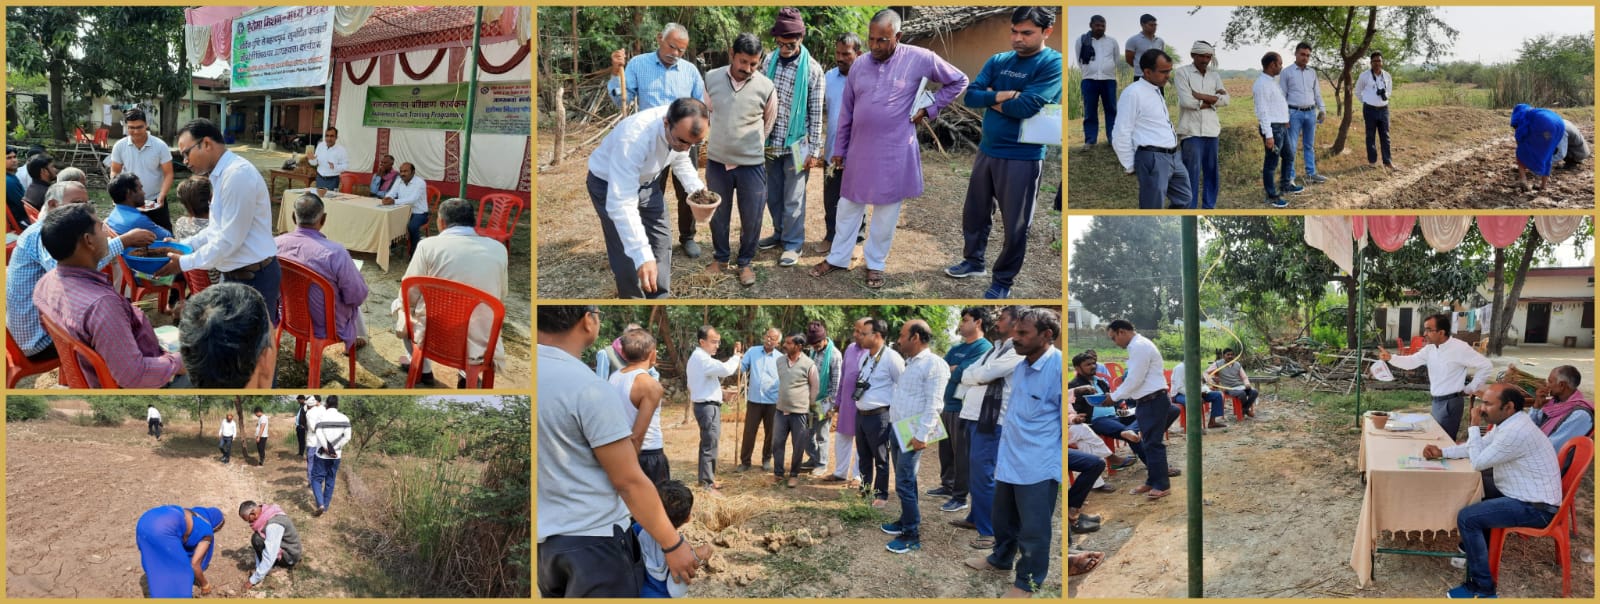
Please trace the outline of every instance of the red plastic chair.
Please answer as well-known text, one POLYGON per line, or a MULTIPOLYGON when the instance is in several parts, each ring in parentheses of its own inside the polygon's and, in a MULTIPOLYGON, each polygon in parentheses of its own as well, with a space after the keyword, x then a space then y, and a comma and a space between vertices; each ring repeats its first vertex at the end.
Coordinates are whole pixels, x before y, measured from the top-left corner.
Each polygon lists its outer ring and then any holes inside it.
POLYGON ((120 388, 102 357, 90 347, 73 337, 47 317, 41 314, 41 322, 52 339, 58 352, 59 360, 59 382, 69 388, 84 389, 93 388, 88 381, 83 365, 85 359, 95 373, 101 389, 116 389, 120 388))
POLYGON ((79 144, 87 144, 92 143, 92 139, 84 133, 81 127, 75 127, 73 134, 73 142, 79 144))
MULTIPOLYGON (((337 291, 328 280, 304 265, 279 257, 279 261, 283 266, 282 293, 280 297, 281 319, 275 334, 274 349, 280 343, 283 332, 287 331, 296 339, 295 360, 306 360, 308 345, 310 350, 308 365, 307 388, 317 388, 321 386, 322 356, 326 346, 344 343, 337 333, 336 313, 337 291), (310 308, 310 294, 314 286, 323 292, 324 337, 316 337, 312 319, 316 311, 310 308)), ((347 386, 352 387, 356 384, 356 348, 347 346, 349 369, 347 386)))
MULTIPOLYGON (((14 216, 9 207, 6 209, 7 225, 7 232, 19 234, 24 230, 20 223, 14 216)), ((28 204, 24 203, 25 207, 28 204)))
POLYGON ((105 127, 101 127, 96 129, 92 144, 98 147, 108 147, 109 132, 109 128, 105 127))
POLYGON ((339 187, 339 192, 346 194, 354 194, 355 187, 357 183, 359 175, 354 173, 346 172, 340 174, 339 187))
POLYGON ((1409 355, 1410 351, 1405 343, 1401 338, 1397 336, 1396 339, 1397 353, 1401 355, 1409 355))
POLYGON ((428 206, 430 210, 430 219, 424 224, 420 230, 421 236, 426 237, 431 235, 434 221, 433 217, 437 215, 438 206, 442 198, 442 192, 437 188, 431 185, 426 186, 427 194, 428 206))
POLYGON ((37 222, 39 218, 39 211, 30 204, 24 203, 23 206, 30 222, 37 222))
POLYGON ((1423 337, 1419 335, 1420 336, 1413 336, 1409 348, 1410 354, 1413 354, 1422 349, 1425 345, 1425 341, 1423 337))
POLYGON ((188 295, 193 296, 207 289, 211 284, 209 273, 205 270, 196 269, 184 272, 184 279, 188 289, 188 295))
POLYGON ((504 243, 509 253, 509 243, 525 206, 521 199, 508 194, 497 193, 487 195, 480 201, 479 220, 485 224, 475 229, 478 235, 492 238, 504 243))
POLYGON ((157 308, 160 313, 171 315, 177 306, 169 303, 169 296, 171 292, 176 292, 177 302, 182 302, 186 295, 186 287, 180 286, 175 282, 171 285, 163 285, 150 280, 137 277, 120 254, 115 261, 123 274, 128 276, 129 280, 124 282, 119 290, 129 299, 130 303, 136 303, 152 294, 157 294, 157 308))
POLYGON ((1237 421, 1243 421, 1245 416, 1242 404, 1242 400, 1238 397, 1232 395, 1226 391, 1221 391, 1226 404, 1231 403, 1237 421))
POLYGON ((1519 528, 1491 529, 1489 544, 1489 563, 1492 577, 1497 581, 1506 534, 1517 534, 1535 538, 1549 537, 1555 540, 1557 555, 1562 568, 1563 582, 1562 598, 1570 596, 1571 564, 1570 533, 1568 527, 1571 517, 1568 511, 1573 505, 1579 487, 1593 459, 1594 451, 1594 442, 1587 437, 1577 437, 1568 441, 1557 455, 1557 459, 1565 459, 1570 452, 1575 454, 1572 464, 1562 476, 1563 495, 1561 505, 1549 525, 1543 528, 1519 528))
POLYGON ((39 363, 29 360, 15 341, 9 330, 6 335, 7 353, 7 389, 14 389, 20 380, 29 376, 41 374, 59 368, 60 364, 60 359, 53 359, 39 363))
POLYGON ((1112 363, 1105 363, 1106 366, 1110 375, 1114 379, 1120 379, 1125 373, 1125 367, 1119 363, 1112 363))
POLYGON ((481 290, 440 278, 418 276, 403 279, 401 285, 407 340, 415 342, 413 311, 419 300, 426 308, 422 342, 414 347, 406 388, 413 388, 420 377, 423 359, 463 370, 466 374, 467 388, 477 388, 482 374, 482 388, 493 388, 494 356, 505 314, 504 306, 499 300, 481 290), (493 315, 486 347, 481 364, 471 364, 468 349, 471 316, 480 305, 488 307, 493 315))

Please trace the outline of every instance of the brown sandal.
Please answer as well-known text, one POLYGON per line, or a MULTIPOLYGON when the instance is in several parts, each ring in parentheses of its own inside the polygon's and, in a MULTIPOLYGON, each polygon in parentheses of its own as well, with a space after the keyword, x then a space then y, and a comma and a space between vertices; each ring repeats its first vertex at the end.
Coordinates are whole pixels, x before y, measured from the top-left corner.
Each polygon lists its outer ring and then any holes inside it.
POLYGON ((886 281, 884 272, 882 271, 869 269, 866 275, 865 286, 871 289, 878 289, 884 286, 886 281))
POLYGON ((1091 572, 1096 569, 1105 558, 1105 554, 1101 552, 1086 552, 1078 554, 1071 554, 1068 561, 1069 571, 1069 576, 1076 576, 1085 574, 1091 572))
POLYGON ((832 272, 847 270, 846 268, 833 265, 825 260, 817 264, 809 271, 809 275, 814 278, 820 278, 832 272))

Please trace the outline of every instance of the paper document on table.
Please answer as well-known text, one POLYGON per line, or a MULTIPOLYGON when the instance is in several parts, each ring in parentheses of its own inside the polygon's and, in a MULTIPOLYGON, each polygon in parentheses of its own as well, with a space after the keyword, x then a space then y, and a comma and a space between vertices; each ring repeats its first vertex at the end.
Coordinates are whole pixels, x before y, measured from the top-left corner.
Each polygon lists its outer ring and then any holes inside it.
POLYGON ((1394 381, 1394 378, 1387 364, 1381 360, 1375 362, 1371 365, 1369 370, 1372 377, 1381 381, 1388 382, 1394 381))
POLYGON ((1399 459, 1399 468, 1406 469, 1441 470, 1447 470, 1448 466, 1444 460, 1428 460, 1418 456, 1406 456, 1399 459))
POLYGON ((1398 423, 1419 424, 1432 418, 1431 414, 1417 413, 1395 413, 1391 412, 1390 424, 1398 423))
POLYGON ((907 118, 913 118, 916 114, 918 110, 930 107, 935 103, 934 94, 928 90, 928 78, 922 77, 920 82, 917 93, 907 118))
POLYGON ((1391 432, 1417 432, 1421 431, 1421 427, 1419 423, 1397 422, 1392 419, 1384 426, 1383 430, 1391 432))
MULTIPOLYGON (((914 427, 919 426, 924 422, 928 414, 924 414, 903 419, 892 424, 895 433, 902 452, 907 452, 911 450, 910 441, 918 436, 914 431, 914 427)), ((933 433, 923 442, 928 445, 946 439, 948 435, 942 421, 935 417, 933 433)))
POLYGON ((1059 147, 1062 143, 1062 117, 1060 104, 1050 104, 1042 107, 1037 114, 1021 121, 1018 141, 1027 144, 1054 145, 1059 147))

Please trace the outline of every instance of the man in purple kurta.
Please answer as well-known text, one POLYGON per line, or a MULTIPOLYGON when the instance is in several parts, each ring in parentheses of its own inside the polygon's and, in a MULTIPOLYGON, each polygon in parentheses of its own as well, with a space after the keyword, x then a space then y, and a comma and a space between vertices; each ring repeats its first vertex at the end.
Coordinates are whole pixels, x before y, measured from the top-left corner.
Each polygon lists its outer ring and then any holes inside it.
MULTIPOLYGON (((845 167, 834 232, 858 232, 870 205, 873 213, 864 250, 867 269, 866 286, 876 289, 884 284, 884 271, 903 201, 924 193, 916 126, 935 116, 966 89, 968 80, 962 72, 926 48, 899 45, 901 16, 886 8, 875 15, 869 26, 869 55, 856 60, 846 80, 832 162, 845 167), (933 96, 933 105, 912 111, 923 77, 931 84, 943 85, 933 96)), ((855 243, 848 237, 837 237, 827 258, 813 268, 810 275, 817 277, 849 267, 855 243)))
MULTIPOLYGON (((359 308, 368 296, 369 289, 348 251, 340 244, 326 239, 321 230, 326 221, 325 207, 322 199, 313 193, 305 193, 294 205, 298 229, 275 237, 279 257, 302 265, 328 280, 337 294, 335 304, 335 332, 347 347, 359 347, 365 343, 366 327, 359 308)), ((308 303, 314 335, 326 338, 324 306, 324 294, 320 288, 314 286, 310 288, 308 303)))
POLYGON ((844 349, 837 402, 833 459, 835 469, 832 475, 824 479, 825 482, 838 482, 849 481, 848 488, 859 484, 860 477, 860 468, 854 457, 855 449, 854 443, 856 416, 855 389, 861 366, 861 358, 865 352, 863 348, 853 342, 844 349))

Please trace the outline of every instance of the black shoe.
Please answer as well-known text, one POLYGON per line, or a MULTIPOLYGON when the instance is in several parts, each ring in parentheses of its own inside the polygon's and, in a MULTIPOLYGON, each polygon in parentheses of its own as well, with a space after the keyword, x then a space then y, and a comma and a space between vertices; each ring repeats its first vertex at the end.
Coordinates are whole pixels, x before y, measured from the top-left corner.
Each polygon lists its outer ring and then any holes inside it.
POLYGON ((437 383, 432 373, 433 372, 423 372, 419 378, 418 383, 425 386, 436 387, 437 383))
POLYGON ((1101 528, 1101 517, 1093 516, 1086 514, 1081 514, 1077 521, 1070 524, 1071 532, 1077 534, 1084 534, 1096 532, 1101 528))
POLYGON ((953 489, 942 486, 937 488, 926 491, 925 494, 932 496, 951 496, 953 493, 953 489))
POLYGON ((458 376, 458 381, 456 387, 459 390, 463 390, 467 388, 467 382, 464 376, 458 376))
POLYGON ((758 250, 768 250, 782 245, 782 242, 779 236, 775 234, 775 235, 758 240, 758 250))
POLYGON ((681 247, 686 256, 691 259, 699 258, 702 254, 701 248, 694 240, 689 240, 681 243, 681 247))

